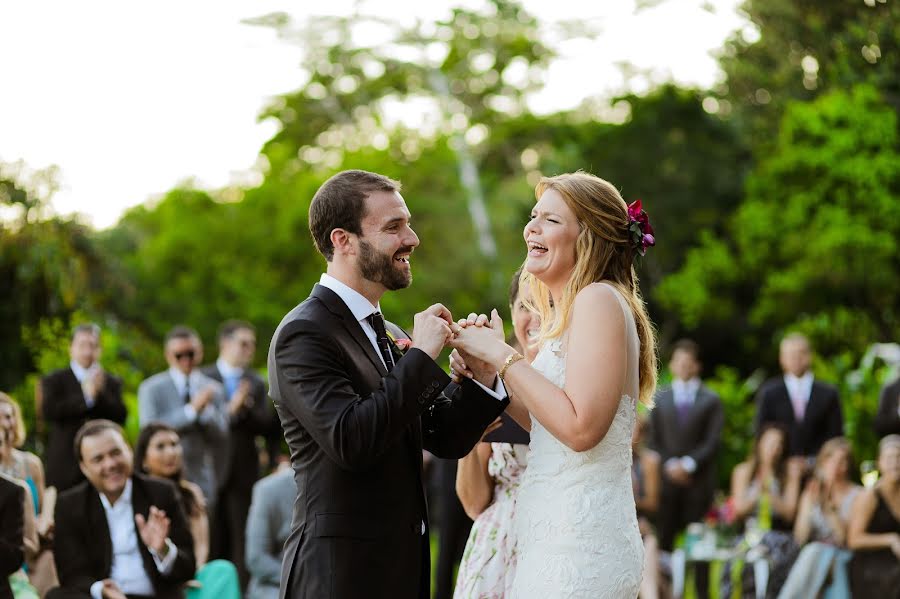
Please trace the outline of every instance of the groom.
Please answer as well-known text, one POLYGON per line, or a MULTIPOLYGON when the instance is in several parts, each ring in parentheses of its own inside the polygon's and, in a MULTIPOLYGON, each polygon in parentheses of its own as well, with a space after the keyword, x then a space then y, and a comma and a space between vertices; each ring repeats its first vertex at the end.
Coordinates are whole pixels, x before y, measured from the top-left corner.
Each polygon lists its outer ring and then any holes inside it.
POLYGON ((317 249, 327 260, 327 269, 309 297, 285 316, 272 338, 268 361, 270 389, 290 450, 297 491, 291 533, 285 545, 281 579, 281 598, 355 598, 428 599, 430 583, 430 564, 426 505, 422 482, 422 447, 443 458, 461 458, 476 444, 485 428, 501 413, 509 402, 464 379, 462 392, 449 401, 440 394, 451 380, 435 362, 456 327, 448 310, 438 303, 415 316, 413 340, 382 317, 378 303, 385 292, 407 287, 411 283, 410 256, 420 242, 409 224, 410 214, 394 180, 369 172, 353 170, 337 174, 320 186, 309 208, 309 227, 317 249))

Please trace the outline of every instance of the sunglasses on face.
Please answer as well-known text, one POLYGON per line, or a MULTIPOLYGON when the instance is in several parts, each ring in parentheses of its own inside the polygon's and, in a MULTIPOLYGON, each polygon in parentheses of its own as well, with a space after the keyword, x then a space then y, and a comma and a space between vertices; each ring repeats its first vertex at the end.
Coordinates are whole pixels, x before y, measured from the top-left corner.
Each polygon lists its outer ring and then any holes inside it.
POLYGON ((182 360, 186 358, 193 360, 195 356, 195 350, 186 350, 184 351, 174 353, 174 358, 178 361, 182 360))

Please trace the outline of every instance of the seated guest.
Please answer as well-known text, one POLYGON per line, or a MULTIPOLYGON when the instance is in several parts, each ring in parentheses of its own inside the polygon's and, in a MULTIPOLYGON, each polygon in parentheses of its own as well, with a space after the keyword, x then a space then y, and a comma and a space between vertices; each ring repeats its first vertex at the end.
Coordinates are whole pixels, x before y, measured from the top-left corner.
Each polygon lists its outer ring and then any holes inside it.
POLYGON ((816 464, 815 475, 808 483, 802 495, 794 528, 795 541, 803 547, 779 595, 780 599, 815 599, 823 593, 829 597, 849 597, 850 592, 847 568, 851 555, 846 549, 846 531, 853 503, 862 488, 850 481, 849 474, 853 461, 849 442, 843 438, 835 438, 826 442, 819 451, 816 464))
POLYGON ((826 440, 843 435, 843 417, 837 389, 831 385, 815 380, 811 370, 812 352, 809 340, 803 335, 794 333, 785 337, 780 344, 779 359, 784 375, 763 383, 757 395, 756 429, 758 434, 766 423, 777 423, 785 429, 789 442, 786 450, 788 456, 804 456, 810 464, 826 440))
POLYGON ((178 496, 171 482, 133 473, 132 453, 119 426, 111 421, 95 420, 86 422, 77 432, 74 442, 74 450, 86 480, 60 495, 56 507, 55 559, 61 586, 50 591, 48 598, 117 599, 132 598, 181 599, 182 587, 193 575, 195 568, 192 537, 178 496))
POLYGON ((136 443, 134 460, 139 472, 155 477, 167 479, 174 483, 182 506, 187 517, 193 542, 198 585, 188 593, 188 599, 198 599, 206 597, 219 599, 240 598, 240 593, 237 572, 234 565, 224 560, 217 560, 207 563, 210 545, 210 532, 205 499, 199 486, 183 479, 183 450, 178 433, 171 427, 162 423, 152 423, 143 428, 136 443))
POLYGON ((58 585, 57 576, 50 546, 53 534, 53 514, 57 493, 55 487, 45 488, 43 464, 40 459, 32 453, 19 450, 26 440, 26 433, 20 407, 17 402, 0 391, 0 429, 7 431, 9 443, 4 451, 0 452, 0 474, 5 475, 27 486, 30 503, 30 513, 26 515, 26 528, 33 532, 33 543, 26 540, 26 559, 28 566, 28 573, 22 572, 18 578, 19 582, 33 586, 39 594, 43 595, 47 590, 58 585))
POLYGON ((797 505, 803 464, 795 460, 787 460, 785 456, 786 446, 786 435, 781 427, 774 425, 768 425, 763 427, 755 442, 750 458, 734 467, 731 479, 731 493, 734 503, 735 516, 739 521, 755 517, 758 527, 764 530, 775 528, 788 529, 794 518, 797 505))
POLYGON ((853 552, 850 569, 853 597, 876 597, 883 599, 900 597, 900 447, 900 435, 887 435, 879 444, 878 466, 881 477, 874 487, 863 491, 854 502, 848 533, 848 543, 853 552))
MULTIPOLYGON (((24 561, 24 512, 23 502, 25 495, 25 491, 21 486, 5 477, 0 476, 0 599, 13 599, 13 594, 9 581, 9 576, 18 571, 24 561)), ((0 448, 5 443, 6 431, 0 428, 0 448)))
POLYGON ((660 596, 659 543, 652 527, 651 522, 658 511, 660 500, 660 454, 644 446, 644 438, 649 427, 649 421, 645 415, 639 415, 635 424, 632 440, 632 476, 639 527, 644 545, 644 564, 642 581, 639 594, 639 599, 655 599, 660 596))
POLYGON ((253 488, 251 505, 247 522, 246 535, 246 566, 251 576, 246 597, 256 599, 278 599, 284 544, 290 534, 293 511, 293 502, 296 496, 296 487, 293 476, 293 471, 288 463, 283 463, 279 470, 257 482, 253 488))
POLYGON ((900 377, 883 388, 880 395, 879 405, 874 422, 874 428, 877 435, 881 437, 891 434, 900 434, 900 377))
POLYGON ((84 480, 76 458, 71 452, 75 433, 86 420, 105 418, 124 425, 127 413, 122 397, 122 380, 104 370, 99 362, 101 351, 100 327, 91 323, 75 326, 69 349, 70 363, 67 367, 50 373, 41 380, 41 411, 44 419, 49 425, 47 448, 44 456, 47 462, 47 487, 55 487, 59 493, 84 480))
MULTIPOLYGON (((529 436, 512 419, 505 415, 498 420, 503 423, 495 432, 485 435, 482 442, 477 444, 468 455, 459 460, 456 478, 456 491, 466 514, 474 520, 459 569, 453 598, 462 599, 486 597, 508 597, 515 575, 516 560, 515 541, 512 528, 519 482, 527 465, 529 436)), ((541 324, 539 315, 526 307, 531 297, 526 288, 519 288, 520 270, 513 277, 509 293, 510 308, 515 338, 529 363, 534 360, 539 349, 536 343, 541 324)), ((458 363, 450 362, 455 369, 454 380, 458 382, 459 372, 466 372, 458 363)))

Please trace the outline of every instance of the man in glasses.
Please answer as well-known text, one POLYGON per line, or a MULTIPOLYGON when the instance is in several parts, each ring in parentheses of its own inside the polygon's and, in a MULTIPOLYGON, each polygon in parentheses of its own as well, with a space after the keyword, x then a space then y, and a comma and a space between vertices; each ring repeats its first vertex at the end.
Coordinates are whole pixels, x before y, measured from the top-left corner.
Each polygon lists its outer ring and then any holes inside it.
POLYGON ((206 498, 210 513, 214 513, 218 491, 225 478, 229 429, 228 409, 222 384, 203 374, 197 367, 201 362, 203 354, 202 343, 198 335, 193 329, 183 326, 176 326, 165 337, 165 357, 170 369, 154 375, 142 382, 138 389, 139 421, 142 427, 152 422, 164 422, 178 431, 183 449, 184 477, 199 485, 206 498))
POLYGON ((227 401, 230 430, 225 476, 220 486, 215 519, 211 524, 211 558, 227 559, 237 566, 243 588, 249 580, 244 560, 244 541, 246 524, 252 498, 252 489, 259 476, 259 458, 255 437, 269 434, 275 415, 267 396, 265 384, 259 374, 250 368, 256 349, 256 331, 251 323, 239 320, 228 320, 220 326, 218 336, 219 356, 215 363, 202 368, 203 373, 223 384, 227 401))

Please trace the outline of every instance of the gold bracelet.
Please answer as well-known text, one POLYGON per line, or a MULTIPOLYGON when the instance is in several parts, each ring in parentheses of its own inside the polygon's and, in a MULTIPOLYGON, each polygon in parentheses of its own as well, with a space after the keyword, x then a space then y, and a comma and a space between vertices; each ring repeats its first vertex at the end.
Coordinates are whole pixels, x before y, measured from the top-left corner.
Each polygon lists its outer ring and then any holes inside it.
POLYGON ((514 352, 505 360, 504 364, 498 374, 499 377, 503 382, 506 372, 511 365, 520 360, 524 359, 523 355, 517 352, 514 352))

